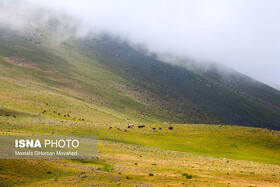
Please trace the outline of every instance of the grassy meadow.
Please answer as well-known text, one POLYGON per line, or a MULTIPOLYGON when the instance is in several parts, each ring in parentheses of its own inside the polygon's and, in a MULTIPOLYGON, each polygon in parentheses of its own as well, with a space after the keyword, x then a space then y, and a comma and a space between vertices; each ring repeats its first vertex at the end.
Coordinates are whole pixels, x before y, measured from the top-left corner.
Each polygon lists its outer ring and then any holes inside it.
MULTIPOLYGON (((37 47, 27 41, 16 39, 2 32, 0 38, 0 130, 1 136, 23 134, 88 135, 98 135, 98 160, 0 160, 0 186, 172 186, 280 186, 280 131, 262 128, 246 127, 214 123, 223 121, 219 117, 201 110, 191 102, 184 100, 184 105, 188 103, 190 107, 183 111, 175 109, 171 111, 165 110, 166 106, 170 107, 170 103, 167 103, 157 95, 153 95, 152 88, 149 84, 139 86, 143 89, 146 85, 148 91, 139 94, 142 90, 135 90, 133 79, 127 79, 111 70, 114 66, 107 66, 96 59, 88 52, 75 43, 69 42, 62 45, 51 43, 46 39, 35 34, 33 40, 37 47), (204 119, 213 118, 213 124, 209 125, 204 124, 182 123, 183 119, 179 117, 184 114, 195 117, 189 121, 197 122, 199 118, 204 119), (146 125, 139 129, 138 125, 146 125), (168 123, 172 118, 174 123, 168 123), (174 116, 176 112, 182 114, 174 116)), ((174 107, 179 103, 174 98, 174 107)), ((252 105, 261 106, 251 100, 252 105)), ((271 111, 263 107, 266 113, 271 111)))
MULTIPOLYGON (((1 115, 0 119, 1 129, 1 135, 18 134, 53 134, 58 135, 81 134, 98 135, 98 160, 0 160, 0 181, 3 186, 19 186, 23 185, 34 186, 85 186, 89 185, 104 186, 166 186, 170 185, 183 186, 279 186, 280 174, 280 131, 247 127, 223 125, 144 123, 136 123, 126 122, 122 115, 112 111, 106 110, 99 106, 66 96, 48 93, 36 94, 41 102, 32 103, 36 97, 25 98, 24 88, 20 98, 10 94, 1 94, 1 101, 11 100, 11 104, 1 103, 1 115), (63 103, 65 108, 60 107, 53 103, 63 103), (145 128, 138 129, 139 124, 145 125, 145 128), (70 117, 64 117, 64 114, 70 114, 70 117), (128 128, 128 123, 135 127, 128 128), (168 130, 171 125, 174 130, 168 130), (33 103, 38 108, 33 107, 33 103)), ((31 94, 27 91, 34 92, 34 89, 26 88, 26 97, 31 94)), ((11 84, 8 84, 5 90, 12 89, 11 84)))

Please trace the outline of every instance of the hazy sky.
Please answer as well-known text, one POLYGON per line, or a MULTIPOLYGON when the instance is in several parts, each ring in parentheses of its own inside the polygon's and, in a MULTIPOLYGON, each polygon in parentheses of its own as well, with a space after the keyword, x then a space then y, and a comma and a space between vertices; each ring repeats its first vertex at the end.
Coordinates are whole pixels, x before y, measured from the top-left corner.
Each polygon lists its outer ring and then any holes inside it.
POLYGON ((38 6, 43 6, 64 13, 70 14, 75 17, 82 20, 84 29, 109 32, 122 37, 136 44, 141 43, 146 45, 151 51, 158 52, 168 52, 176 55, 183 56, 205 61, 209 61, 224 64, 261 81, 271 84, 280 84, 280 0, 27 0, 38 6))

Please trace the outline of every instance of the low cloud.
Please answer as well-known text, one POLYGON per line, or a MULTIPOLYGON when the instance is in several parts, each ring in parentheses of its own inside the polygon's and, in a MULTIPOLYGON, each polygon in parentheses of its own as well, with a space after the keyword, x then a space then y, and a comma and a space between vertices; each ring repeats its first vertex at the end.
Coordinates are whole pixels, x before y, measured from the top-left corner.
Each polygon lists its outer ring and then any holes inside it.
MULTIPOLYGON (((19 0, 10 1, 4 0, 0 5, 3 9, 11 15, 13 24, 19 27, 23 27, 27 23, 21 20, 22 16, 19 12, 30 18, 36 18, 38 8, 43 8, 56 13, 69 15, 80 21, 81 24, 77 33, 81 36, 90 31, 98 33, 107 32, 131 42, 131 44, 141 44, 147 47, 150 51, 160 53, 166 53, 183 58, 185 57, 207 62, 216 62, 232 68, 263 82, 270 84, 280 84, 280 21, 280 1, 252 0, 244 0, 240 1, 232 0, 198 0, 194 1, 190 0, 145 0, 141 1, 137 0, 81 0, 77 1, 71 0, 62 0, 58 1, 52 0, 19 0)), ((6 13, 0 12, 0 24, 12 24, 6 21, 6 13)))

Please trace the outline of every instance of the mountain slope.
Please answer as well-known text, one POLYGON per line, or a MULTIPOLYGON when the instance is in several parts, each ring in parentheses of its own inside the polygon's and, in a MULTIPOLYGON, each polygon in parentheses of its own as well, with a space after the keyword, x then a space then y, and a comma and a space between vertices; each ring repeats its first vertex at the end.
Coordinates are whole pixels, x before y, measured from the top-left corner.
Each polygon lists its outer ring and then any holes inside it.
POLYGON ((162 63, 155 58, 147 56, 138 51, 131 48, 125 44, 120 44, 105 38, 103 41, 93 41, 87 40, 82 43, 92 54, 98 54, 97 57, 112 71, 131 81, 135 85, 147 89, 155 95, 160 95, 168 104, 164 106, 177 115, 182 121, 194 123, 211 123, 215 120, 215 122, 226 122, 231 124, 261 126, 272 128, 279 128, 278 121, 280 119, 279 108, 279 101, 280 95, 278 91, 268 86, 252 80, 240 74, 228 75, 236 78, 233 80, 228 77, 224 79, 212 76, 214 74, 202 74, 178 67, 162 63), (223 79, 225 83, 220 83, 223 79), (231 87, 235 87, 233 90, 231 87), (250 94, 245 94, 247 92, 250 94))
MULTIPOLYGON (((31 33, 20 34, 1 30, 0 41, 0 49, 1 81, 3 85, 14 84, 17 88, 2 90, 5 94, 10 93, 21 97, 20 88, 28 89, 33 86, 40 91, 45 90, 53 96, 55 101, 58 97, 65 97, 84 102, 100 112, 94 116, 105 116, 100 119, 90 119, 94 122, 124 121, 131 122, 162 122, 167 121, 179 123, 185 123, 232 124, 248 126, 265 127, 275 129, 280 129, 279 122, 280 117, 279 104, 280 96, 279 92, 263 84, 253 81, 254 83, 244 81, 243 75, 238 75, 225 79, 215 72, 199 72, 167 64, 160 61, 154 56, 150 56, 131 47, 127 44, 107 36, 99 38, 69 39, 60 44, 52 43, 46 29, 44 37, 34 29, 31 33)), ((36 110, 31 107, 24 107, 24 103, 7 105, 7 101, 2 100, 1 105, 12 109, 20 109, 36 115, 36 110)), ((45 103, 51 97, 47 94, 39 97, 36 103, 45 103)), ((71 107, 66 104, 56 104, 58 108, 71 107)))

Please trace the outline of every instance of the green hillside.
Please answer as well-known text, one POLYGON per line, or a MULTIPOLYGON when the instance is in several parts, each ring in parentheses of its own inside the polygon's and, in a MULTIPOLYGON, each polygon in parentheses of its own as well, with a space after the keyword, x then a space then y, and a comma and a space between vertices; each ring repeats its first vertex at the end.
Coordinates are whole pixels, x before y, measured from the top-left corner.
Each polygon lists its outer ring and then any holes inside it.
MULTIPOLYGON (((110 70, 130 81, 132 85, 137 85, 140 92, 144 89, 149 91, 151 95, 160 98, 165 98, 159 104, 171 112, 174 118, 186 123, 222 123, 251 126, 266 127, 279 129, 279 106, 278 102, 280 97, 280 93, 274 89, 255 81, 255 86, 250 79, 240 74, 235 75, 241 80, 238 82, 231 81, 235 86, 235 90, 229 89, 229 85, 221 84, 218 79, 201 73, 196 73, 186 69, 162 63, 155 58, 151 57, 131 48, 125 44, 120 44, 110 39, 105 38, 101 41, 93 41, 87 40, 81 41, 81 46, 87 45, 84 49, 95 55, 102 63, 109 67, 110 70), (241 94, 250 89, 250 95, 241 94), (259 94, 256 100, 253 94, 259 94), (247 86, 244 85, 248 82, 247 86)), ((230 84, 231 79, 227 78, 227 83, 230 84)))
POLYGON ((280 119, 279 102, 280 95, 278 91, 259 83, 245 85, 247 78, 240 76, 240 81, 229 79, 224 82, 219 81, 218 75, 200 73, 160 62, 155 56, 148 56, 142 52, 132 48, 127 44, 107 36, 96 38, 89 37, 82 39, 68 39, 59 44, 50 41, 48 33, 43 36, 35 29, 22 35, 6 31, 2 29, 0 37, 1 73, 3 84, 10 76, 10 81, 21 79, 25 81, 25 87, 36 86, 38 90, 51 90, 69 97, 92 103, 96 106, 122 114, 121 120, 141 122, 156 122, 193 123, 222 124, 230 124, 280 129, 278 121, 280 119), (229 86, 232 81, 234 88, 229 86))

